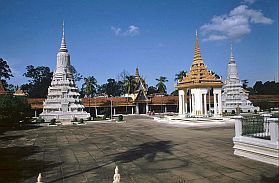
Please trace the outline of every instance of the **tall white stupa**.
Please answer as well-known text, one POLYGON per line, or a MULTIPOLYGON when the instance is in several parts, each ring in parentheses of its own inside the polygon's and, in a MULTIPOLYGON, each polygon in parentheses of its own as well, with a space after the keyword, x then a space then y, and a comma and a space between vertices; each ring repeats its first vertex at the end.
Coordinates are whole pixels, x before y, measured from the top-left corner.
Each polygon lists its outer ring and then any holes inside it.
POLYGON ((66 45, 64 31, 64 23, 63 21, 62 32, 62 37, 61 46, 58 54, 57 55, 57 64, 55 72, 53 74, 51 85, 48 89, 48 95, 46 99, 43 104, 43 112, 39 115, 47 121, 49 121, 54 118, 58 120, 70 120, 75 118, 79 119, 83 118, 84 119, 90 117, 90 114, 84 111, 83 112, 84 107, 79 97, 80 95, 76 86, 73 78, 73 74, 71 69, 70 58, 66 45))
POLYGON ((245 112, 255 112, 255 110, 259 111, 259 107, 254 107, 252 103, 248 99, 248 91, 244 90, 242 86, 242 83, 239 78, 237 68, 236 62, 235 62, 233 54, 232 45, 231 48, 231 52, 230 59, 228 64, 227 73, 227 78, 224 83, 223 87, 224 91, 222 95, 222 106, 223 112, 236 113, 238 107, 240 111, 245 112))

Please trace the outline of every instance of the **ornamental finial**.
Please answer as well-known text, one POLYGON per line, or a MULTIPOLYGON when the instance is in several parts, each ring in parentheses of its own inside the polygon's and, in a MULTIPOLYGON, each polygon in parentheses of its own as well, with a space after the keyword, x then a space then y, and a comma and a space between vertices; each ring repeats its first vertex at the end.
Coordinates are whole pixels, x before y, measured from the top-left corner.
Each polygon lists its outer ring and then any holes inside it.
POLYGON ((62 38, 61 43, 60 52, 68 52, 66 45, 65 36, 64 24, 64 20, 63 19, 62 28, 62 38))
POLYGON ((235 63, 234 57, 233 54, 233 48, 232 43, 231 41, 231 46, 230 51, 231 49, 230 58, 230 62, 228 63, 235 63))

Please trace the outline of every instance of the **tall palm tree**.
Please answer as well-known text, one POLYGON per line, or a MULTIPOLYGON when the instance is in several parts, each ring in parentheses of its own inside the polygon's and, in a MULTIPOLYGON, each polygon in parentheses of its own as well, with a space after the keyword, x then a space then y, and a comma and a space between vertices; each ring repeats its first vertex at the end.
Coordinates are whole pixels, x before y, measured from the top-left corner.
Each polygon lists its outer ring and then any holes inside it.
POLYGON ((159 79, 157 79, 155 80, 159 82, 156 84, 157 90, 159 93, 166 93, 166 88, 167 90, 165 83, 166 82, 168 82, 167 78, 163 76, 160 76, 159 79))
POLYGON ((136 88, 136 83, 135 76, 131 75, 129 75, 125 77, 124 83, 124 87, 127 93, 130 94, 134 92, 136 88))
POLYGON ((177 82, 178 82, 182 81, 183 77, 185 77, 187 73, 187 71, 182 70, 177 74, 175 75, 175 79, 173 79, 177 82))
POLYGON ((82 85, 82 89, 84 93, 86 96, 87 97, 91 97, 95 95, 96 94, 97 82, 97 81, 94 76, 89 76, 84 78, 84 83, 82 85))

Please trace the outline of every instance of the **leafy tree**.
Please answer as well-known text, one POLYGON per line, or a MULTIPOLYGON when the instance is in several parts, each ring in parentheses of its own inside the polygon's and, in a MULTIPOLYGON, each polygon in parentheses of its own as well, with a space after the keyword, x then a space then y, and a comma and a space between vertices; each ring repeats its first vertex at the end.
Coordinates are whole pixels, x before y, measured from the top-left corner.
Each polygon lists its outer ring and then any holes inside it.
POLYGON ((94 76, 89 76, 84 78, 84 83, 82 85, 82 90, 81 88, 82 92, 86 95, 84 96, 90 97, 95 96, 95 95, 97 91, 97 81, 94 76))
POLYGON ((149 86, 151 87, 148 87, 148 93, 147 91, 148 95, 151 95, 157 93, 157 88, 153 86, 149 86))
POLYGON ((253 88, 248 87, 247 89, 249 90, 251 95, 255 94, 258 95, 278 95, 279 91, 279 83, 274 81, 268 81, 264 83, 261 81, 256 81, 253 87, 253 88))
POLYGON ((48 87, 50 86, 53 73, 50 71, 49 67, 41 66, 35 67, 32 65, 28 65, 26 68, 27 72, 22 75, 29 78, 30 78, 28 83, 21 86, 22 89, 27 91, 29 95, 29 97, 34 98, 42 98, 46 97, 48 91, 48 87))
POLYGON ((159 82, 156 84, 158 94, 159 93, 164 93, 165 95, 166 91, 166 88, 167 90, 165 83, 166 82, 168 82, 167 78, 163 76, 160 76, 159 79, 157 79, 155 80, 159 82))
POLYGON ((115 79, 109 78, 107 81, 107 83, 103 84, 98 87, 98 93, 100 94, 104 94, 104 93, 108 95, 109 96, 119 96, 124 93, 123 92, 122 88, 123 84, 121 81, 115 81, 115 79))
POLYGON ((32 115, 30 103, 29 105, 25 97, 16 97, 12 95, 0 95, 0 112, 1 110, 0 117, 0 126, 13 126, 18 125, 20 120, 25 120, 26 117, 31 117, 32 115))
POLYGON ((75 67, 71 65, 71 69, 73 76, 74 81, 77 82, 81 80, 82 78, 83 80, 83 76, 79 73, 76 71, 75 67))
POLYGON ((175 75, 175 79, 173 79, 177 82, 178 82, 182 81, 183 77, 185 77, 187 73, 187 72, 183 70, 181 71, 177 74, 175 75))
POLYGON ((173 96, 178 96, 178 90, 177 89, 175 90, 170 94, 173 96))
POLYGON ((7 88, 8 86, 8 84, 6 80, 8 80, 12 77, 13 77, 11 70, 7 62, 8 61, 6 61, 1 58, 0 59, 0 80, 1 80, 4 87, 7 88))

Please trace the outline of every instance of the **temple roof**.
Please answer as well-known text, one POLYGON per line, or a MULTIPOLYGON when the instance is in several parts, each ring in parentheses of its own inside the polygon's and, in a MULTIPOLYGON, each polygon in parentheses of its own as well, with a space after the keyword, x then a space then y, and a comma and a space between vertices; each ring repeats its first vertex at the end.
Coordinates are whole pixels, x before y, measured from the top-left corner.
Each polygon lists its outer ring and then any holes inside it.
POLYGON ((190 71, 186 75, 178 84, 175 88, 198 88, 217 87, 222 87, 223 84, 220 78, 219 80, 213 73, 208 70, 206 65, 204 63, 201 54, 198 38, 198 34, 196 31, 196 39, 194 53, 194 57, 192 65, 190 71))
POLYGON ((23 90, 19 89, 21 88, 18 88, 13 95, 16 96, 26 96, 28 95, 24 92, 23 91, 23 90))

